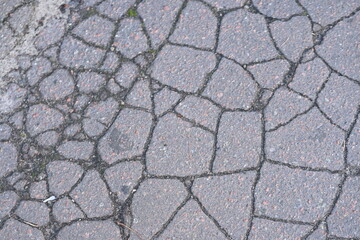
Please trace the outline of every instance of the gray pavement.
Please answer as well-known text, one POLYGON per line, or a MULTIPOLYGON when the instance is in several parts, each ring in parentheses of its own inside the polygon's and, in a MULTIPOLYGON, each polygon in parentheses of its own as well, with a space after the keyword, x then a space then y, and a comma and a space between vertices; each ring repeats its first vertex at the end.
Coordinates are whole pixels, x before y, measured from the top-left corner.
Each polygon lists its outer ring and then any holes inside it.
POLYGON ((360 239, 360 0, 70 0, 2 0, 0 7, 0 240, 32 240, 195 239, 247 239, 251 240, 294 239, 324 240, 337 239, 360 239))

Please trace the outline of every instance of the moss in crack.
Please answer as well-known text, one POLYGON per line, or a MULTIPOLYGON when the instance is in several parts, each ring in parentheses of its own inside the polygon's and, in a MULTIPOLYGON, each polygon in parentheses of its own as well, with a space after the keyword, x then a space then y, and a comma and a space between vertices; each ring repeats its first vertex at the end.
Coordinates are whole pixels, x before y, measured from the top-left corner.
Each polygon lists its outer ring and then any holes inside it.
POLYGON ((128 17, 137 17, 138 15, 136 10, 134 9, 129 9, 127 13, 128 17))

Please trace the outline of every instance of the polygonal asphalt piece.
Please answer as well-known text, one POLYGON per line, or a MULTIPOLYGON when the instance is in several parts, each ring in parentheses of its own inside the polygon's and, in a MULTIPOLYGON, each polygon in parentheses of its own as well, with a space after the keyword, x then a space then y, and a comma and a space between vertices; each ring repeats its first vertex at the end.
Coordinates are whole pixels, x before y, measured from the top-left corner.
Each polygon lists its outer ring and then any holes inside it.
POLYGON ((268 33, 265 20, 261 15, 251 13, 245 10, 242 9, 226 14, 222 21, 220 32, 218 51, 228 57, 236 60, 241 63, 247 63, 255 61, 260 61, 273 58, 278 55, 268 33))
POLYGON ((43 240, 45 239, 41 231, 38 229, 31 227, 30 226, 20 222, 13 219, 8 219, 10 220, 6 221, 3 227, 0 231, 0 240, 7 240, 11 239, 22 240, 43 240))
POLYGON ((360 176, 354 176, 347 179, 343 187, 341 195, 335 207, 327 221, 330 234, 346 238, 360 238, 360 197, 359 193, 360 189, 360 176))
POLYGON ((285 163, 292 164, 296 166, 300 166, 316 168, 326 168, 332 170, 339 170, 343 168, 343 152, 345 136, 344 132, 333 125, 315 108, 313 108, 308 113, 299 116, 285 126, 281 127, 275 131, 269 132, 266 135, 266 140, 265 149, 267 158, 285 163))
POLYGON ((40 182, 35 182, 32 184, 31 185, 29 190, 30 196, 31 198, 40 199, 45 199, 47 196, 48 195, 47 190, 47 186, 46 181, 38 181, 40 182))
POLYGON ((17 194, 15 192, 11 191, 5 191, 1 193, 0 194, 0 219, 10 214, 11 209, 12 210, 16 203, 19 198, 17 194))
POLYGON ((66 26, 66 19, 63 19, 51 18, 47 23, 44 29, 42 29, 36 37, 36 38, 34 42, 35 46, 39 49, 44 49, 60 40, 64 34, 66 26))
POLYGON ((1 164, 0 171, 0 177, 2 177, 6 175, 10 172, 16 169, 17 165, 17 158, 18 156, 16 148, 12 143, 4 142, 0 142, 0 166, 1 164))
POLYGON ((88 71, 90 72, 81 72, 77 77, 77 84, 76 84, 80 91, 86 93, 97 92, 105 83, 105 77, 102 75, 98 73, 88 71))
POLYGON ((93 153, 94 145, 92 142, 86 141, 64 141, 57 149, 60 154, 66 158, 72 159, 89 161, 90 159, 91 154, 93 153))
POLYGON ((130 93, 127 97, 126 102, 131 105, 138 107, 142 107, 147 109, 151 109, 152 106, 151 99, 150 83, 146 80, 141 80, 136 82, 130 93))
POLYGON ((256 167, 260 159, 261 147, 261 130, 262 132, 261 114, 254 112, 249 113, 241 112, 227 112, 222 115, 220 121, 219 132, 218 134, 216 155, 214 165, 214 171, 216 172, 237 170, 243 168, 256 167))
POLYGON ((46 147, 54 146, 58 141, 59 137, 59 134, 55 131, 47 131, 49 132, 45 132, 39 135, 36 139, 39 145, 46 147))
POLYGON ((72 32, 77 35, 84 39, 86 41, 94 44, 106 46, 109 42, 111 37, 111 35, 115 28, 114 24, 108 20, 98 16, 94 15, 88 18, 80 23, 79 25, 74 28, 72 32))
POLYGON ((153 137, 146 155, 148 171, 153 174, 162 175, 167 175, 182 176, 200 174, 207 171, 211 158, 214 138, 212 134, 202 129, 194 127, 189 123, 182 120, 175 115, 169 113, 160 119, 154 130, 153 137))
POLYGON ((135 0, 127 0, 123 1, 113 0, 104 0, 98 7, 97 5, 97 10, 101 13, 106 15, 111 18, 116 19, 117 19, 124 15, 127 11, 135 2, 135 0))
POLYGON ((12 130, 11 129, 9 125, 5 124, 1 124, 0 127, 0 140, 8 140, 10 138, 12 130))
POLYGON ((122 86, 126 88, 130 87, 131 84, 135 79, 138 73, 138 68, 134 63, 130 62, 124 62, 126 63, 122 63, 121 68, 120 68, 115 76, 115 81, 122 86))
POLYGON ((169 88, 165 87, 155 95, 154 99, 155 105, 155 114, 159 115, 163 113, 169 109, 176 104, 176 102, 180 99, 181 95, 178 93, 174 91, 169 90, 169 88))
POLYGON ((117 194, 117 198, 122 201, 125 201, 128 196, 129 196, 133 189, 140 179, 142 175, 143 167, 141 163, 137 162, 121 162, 111 167, 106 170, 104 176, 112 192, 117 194))
POLYGON ((65 197, 55 202, 53 206, 53 214, 56 220, 62 223, 70 222, 76 219, 82 218, 85 217, 84 215, 78 207, 67 197, 65 197))
POLYGON ((298 225, 290 223, 277 222, 271 221, 264 219, 255 218, 253 221, 253 225, 248 239, 260 240, 277 239, 299 239, 309 231, 313 227, 305 225, 298 225))
POLYGON ((55 129, 57 128, 63 123, 64 119, 63 115, 59 111, 44 104, 40 104, 36 105, 30 106, 27 116, 26 124, 27 130, 32 136, 51 129, 55 129))
POLYGON ((322 60, 317 58, 312 61, 299 65, 296 70, 293 80, 290 82, 289 87, 309 97, 314 100, 316 97, 317 92, 321 89, 322 85, 328 77, 330 72, 328 68, 322 60))
POLYGON ((109 91, 113 94, 118 94, 122 89, 115 81, 112 77, 110 80, 109 78, 109 80, 106 87, 108 91, 109 91))
POLYGON ((141 16, 143 20, 148 33, 152 42, 153 47, 156 48, 165 40, 171 28, 173 22, 182 4, 182 0, 145 0, 140 3, 138 7, 138 11, 141 16))
POLYGON ((210 4, 218 9, 227 9, 231 8, 242 7, 246 2, 246 0, 206 0, 204 1, 210 4))
POLYGON ((10 117, 9 118, 9 123, 11 123, 15 129, 19 129, 18 130, 23 128, 24 124, 24 111, 20 111, 15 113, 10 117))
POLYGON ((285 55, 287 57, 294 62, 297 62, 301 55, 303 51, 313 45, 311 24, 308 18, 304 16, 293 17, 291 20, 285 22, 277 21, 270 24, 271 33, 278 47, 285 55))
POLYGON ((215 44, 215 37, 217 25, 217 20, 215 16, 209 8, 203 4, 199 2, 194 2, 190 1, 182 12, 179 20, 176 26, 174 33, 170 36, 169 40, 175 43, 191 45, 196 47, 203 48, 213 48, 215 44))
POLYGON ((321 224, 318 228, 318 229, 313 232, 307 239, 310 240, 325 240, 329 239, 327 237, 326 226, 323 225, 325 224, 321 224))
POLYGON ((277 18, 287 18, 291 16, 291 15, 298 14, 302 12, 302 9, 297 4, 295 0, 254 0, 253 3, 258 10, 264 14, 270 17, 277 18))
POLYGON ((359 146, 360 140, 360 120, 359 115, 356 123, 350 135, 347 148, 348 152, 347 159, 348 164, 352 166, 356 166, 360 167, 360 150, 359 146))
POLYGON ((265 125, 267 130, 271 129, 279 125, 284 124, 294 117, 298 114, 303 112, 308 109, 309 109, 312 103, 307 99, 285 88, 279 88, 275 93, 271 99, 269 103, 265 109, 265 119, 266 123, 265 125))
POLYGON ((54 71, 51 75, 47 77, 40 83, 39 88, 40 91, 45 100, 59 100, 65 97, 73 92, 74 86, 74 81, 72 77, 68 71, 64 69, 59 69, 54 71))
POLYGON ((255 81, 253 81, 248 73, 239 65, 231 61, 226 59, 222 59, 218 68, 212 76, 210 81, 204 91, 203 95, 208 97, 227 108, 233 109, 240 108, 245 109, 249 109, 254 101, 258 90, 255 81))
POLYGON ((64 39, 61 45, 61 50, 59 56, 60 63, 67 67, 80 68, 89 68, 94 67, 98 64, 105 54, 104 50, 87 45, 79 40, 72 37, 68 37, 64 39))
POLYGON ((253 75, 256 81, 263 87, 272 89, 282 83, 285 74, 288 72, 290 65, 286 60, 274 60, 272 61, 258 64, 252 65, 247 68, 253 75))
POLYGON ((20 107, 24 100, 26 96, 27 91, 23 88, 22 88, 15 84, 11 83, 4 88, 5 89, 0 89, 0 114, 7 114, 13 112, 16 108, 20 107))
POLYGON ((333 122, 337 124, 344 129, 347 130, 354 119, 356 113, 360 102, 360 86, 343 77, 339 76, 335 74, 332 74, 324 88, 319 95, 318 101, 317 101, 320 108, 333 122))
POLYGON ((98 102, 94 102, 89 105, 86 110, 85 117, 95 120, 103 124, 107 124, 111 121, 117 110, 119 105, 117 101, 113 98, 109 98, 106 100, 98 102))
POLYGON ((357 39, 359 38, 360 24, 360 14, 359 12, 352 17, 340 22, 327 33, 322 44, 318 46, 316 46, 316 50, 319 55, 325 59, 327 63, 337 71, 359 81, 360 81, 359 72, 360 66, 360 62, 358 58, 360 51, 359 47, 357 45, 357 39))
POLYGON ((30 222, 39 226, 43 226, 47 224, 50 219, 49 216, 50 210, 44 203, 32 201, 22 201, 17 209, 16 208, 15 214, 25 221, 30 222))
POLYGON ((114 72, 117 67, 118 67, 119 63, 119 59, 118 55, 113 52, 108 52, 104 61, 102 65, 101 70, 103 70, 109 72, 114 72))
POLYGON ((118 160, 128 158, 134 157, 142 154, 147 139, 149 134, 152 123, 152 118, 151 114, 139 110, 131 109, 123 109, 120 113, 111 127, 107 132, 101 139, 98 146, 98 150, 100 155, 103 160, 110 164, 118 160))
POLYGON ((105 129, 105 125, 104 125, 96 120, 92 119, 84 119, 83 122, 83 128, 86 134, 90 137, 95 137, 101 135, 101 134, 105 129))
POLYGON ((183 91, 192 92, 196 92, 205 80, 206 74, 210 72, 215 66, 216 59, 214 54, 209 52, 192 49, 193 48, 166 45, 160 52, 151 68, 151 76, 156 79, 165 84, 183 91))
POLYGON ((248 225, 251 212, 251 191, 252 185, 255 179, 255 172, 249 172, 244 174, 238 174, 222 176, 217 176, 204 178, 200 178, 194 181, 192 188, 194 195, 198 197, 200 201, 207 210, 231 236, 235 239, 244 239, 248 225))
POLYGON ((125 19, 120 22, 119 30, 116 34, 112 45, 119 51, 128 58, 132 58, 148 49, 148 46, 146 37, 142 30, 141 23, 138 19, 131 18, 129 19, 125 19))
POLYGON ((118 226, 110 220, 100 220, 96 221, 85 221, 75 222, 70 225, 68 225, 61 229, 57 235, 57 240, 81 239, 102 240, 118 240, 122 237, 118 226))
POLYGON ((9 27, 5 25, 5 26, 0 29, 0 34, 2 41, 5 44, 0 45, 0 57, 1 59, 5 57, 16 45, 16 39, 13 33, 9 27))
POLYGON ((110 200, 106 186, 102 179, 100 177, 99 173, 95 171, 89 171, 82 180, 71 193, 70 196, 78 203, 82 210, 86 213, 88 217, 100 217, 104 216, 109 215, 113 212, 113 208, 111 200, 110 200))
POLYGON ((29 24, 31 20, 33 7, 30 5, 24 5, 16 9, 16 11, 11 14, 9 20, 8 20, 10 25, 15 31, 17 34, 21 34, 29 27, 28 24, 29 24))
POLYGON ((188 96, 176 107, 176 111, 187 118, 191 119, 197 123, 209 128, 211 130, 215 131, 216 126, 218 117, 220 113, 220 109, 209 101, 204 99, 192 96, 188 96))
POLYGON ((35 85, 41 78, 42 76, 51 71, 51 62, 47 59, 43 57, 38 57, 33 60, 31 64, 31 68, 28 70, 26 74, 28 82, 31 86, 35 85))
MULTIPOLYGON (((132 201, 132 207, 133 223, 131 227, 139 232, 146 239, 150 239, 156 232, 160 230, 162 226, 185 199, 187 195, 187 192, 184 186, 180 181, 171 179, 149 179, 141 184, 132 201)), ((134 233, 131 233, 130 239, 138 239, 134 233)))
POLYGON ((339 174, 332 174, 325 172, 312 172, 299 169, 294 169, 282 166, 265 163, 261 170, 261 177, 256 187, 255 197, 256 201, 255 207, 256 213, 275 218, 312 223, 322 218, 331 206, 336 194, 340 178, 339 174))
POLYGON ((334 22, 344 16, 346 16, 356 10, 360 5, 359 1, 355 0, 340 1, 336 0, 329 0, 325 1, 319 0, 301 0, 299 1, 306 9, 306 10, 311 17, 313 21, 323 26, 330 24, 334 22))
POLYGON ((227 239, 221 231, 217 227, 204 213, 199 206, 196 201, 190 199, 178 212, 175 216, 171 223, 167 226, 166 230, 162 233, 158 239, 227 239))
POLYGON ((48 183, 50 192, 51 192, 57 195, 60 195, 70 190, 75 183, 79 180, 83 173, 82 168, 78 165, 74 163, 67 161, 53 161, 47 165, 48 183))
POLYGON ((0 21, 2 22, 6 16, 14 10, 14 9, 22 4, 23 0, 13 0, 15 1, 7 2, 1 2, 0 12, 0 21))

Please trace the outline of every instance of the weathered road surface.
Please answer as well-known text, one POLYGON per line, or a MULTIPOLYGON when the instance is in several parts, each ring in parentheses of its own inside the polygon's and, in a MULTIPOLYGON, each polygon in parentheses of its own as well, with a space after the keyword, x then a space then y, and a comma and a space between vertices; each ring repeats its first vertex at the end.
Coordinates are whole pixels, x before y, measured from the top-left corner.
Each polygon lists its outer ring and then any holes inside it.
POLYGON ((189 0, 105 0, 61 1, 1 0, 0 6, 0 240, 31 240, 194 239, 198 240, 241 239, 259 240, 286 239, 360 239, 360 0, 354 0, 189 0))

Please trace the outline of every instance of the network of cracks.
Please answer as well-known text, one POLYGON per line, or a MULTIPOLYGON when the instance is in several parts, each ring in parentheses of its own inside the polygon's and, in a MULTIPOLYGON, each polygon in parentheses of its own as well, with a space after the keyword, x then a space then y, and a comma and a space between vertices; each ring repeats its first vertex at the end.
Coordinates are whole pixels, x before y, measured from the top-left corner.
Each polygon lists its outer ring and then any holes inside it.
MULTIPOLYGON (((235 0, 143 0, 91 0, 73 1, 59 6, 59 15, 66 13, 68 17, 51 18, 34 38, 37 55, 18 55, 17 67, 6 75, 0 93, 0 239, 289 239, 360 239, 360 79, 359 70, 360 4, 358 0, 340 1, 291 0, 287 1, 235 0)), ((26 32, 34 2, 17 0, 4 10, 0 35, 7 41, 0 49, 1 59, 21 41, 17 37, 26 32)))

